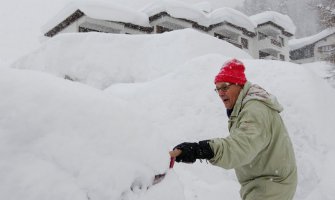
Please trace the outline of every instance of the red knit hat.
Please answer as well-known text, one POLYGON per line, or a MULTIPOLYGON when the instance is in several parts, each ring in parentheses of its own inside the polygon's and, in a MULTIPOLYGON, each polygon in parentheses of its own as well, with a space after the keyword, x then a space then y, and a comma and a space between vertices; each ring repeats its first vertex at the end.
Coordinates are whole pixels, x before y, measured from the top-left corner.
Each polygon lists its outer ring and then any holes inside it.
POLYGON ((227 82, 242 85, 244 85, 246 82, 247 81, 244 73, 245 69, 243 63, 236 59, 234 59, 227 61, 222 67, 220 70, 220 71, 216 77, 214 82, 215 84, 219 82, 227 82))

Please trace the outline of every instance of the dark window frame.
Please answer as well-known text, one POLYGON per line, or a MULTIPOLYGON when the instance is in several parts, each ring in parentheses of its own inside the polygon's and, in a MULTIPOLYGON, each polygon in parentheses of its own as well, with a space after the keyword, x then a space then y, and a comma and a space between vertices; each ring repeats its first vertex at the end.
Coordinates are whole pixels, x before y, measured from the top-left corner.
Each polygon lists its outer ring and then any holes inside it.
POLYGON ((241 37, 241 42, 242 46, 244 49, 248 49, 249 48, 249 44, 248 39, 241 37))

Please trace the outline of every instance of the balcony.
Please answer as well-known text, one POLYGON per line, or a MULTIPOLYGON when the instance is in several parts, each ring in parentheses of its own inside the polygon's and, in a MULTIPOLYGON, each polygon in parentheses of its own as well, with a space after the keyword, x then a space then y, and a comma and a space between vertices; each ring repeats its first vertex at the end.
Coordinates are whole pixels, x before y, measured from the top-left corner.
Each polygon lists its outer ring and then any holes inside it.
POLYGON ((282 46, 282 44, 280 42, 273 38, 270 38, 271 42, 271 44, 272 44, 281 48, 282 46))
POLYGON ((230 39, 226 38, 227 39, 223 39, 226 41, 241 49, 242 49, 242 45, 238 42, 235 40, 230 39))
POLYGON ((216 37, 220 39, 224 40, 228 42, 241 49, 242 49, 242 44, 235 40, 221 34, 215 33, 214 32, 214 37, 216 37))
POLYGON ((317 52, 320 54, 318 56, 320 60, 334 60, 335 56, 335 45, 333 44, 328 45, 322 46, 317 48, 317 52))
POLYGON ((264 51, 267 52, 281 52, 283 47, 281 42, 274 38, 272 37, 267 36, 263 37, 259 37, 258 46, 259 44, 259 49, 264 51))
POLYGON ((335 52, 335 45, 326 45, 328 46, 323 46, 318 48, 318 52, 324 54, 334 54, 335 52))

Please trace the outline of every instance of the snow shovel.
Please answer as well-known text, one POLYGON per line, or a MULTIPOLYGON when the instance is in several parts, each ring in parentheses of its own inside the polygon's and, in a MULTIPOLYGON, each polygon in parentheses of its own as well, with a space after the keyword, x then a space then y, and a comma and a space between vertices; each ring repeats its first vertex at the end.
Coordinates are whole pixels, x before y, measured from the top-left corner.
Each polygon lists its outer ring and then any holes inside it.
MULTIPOLYGON (((179 154, 180 156, 181 150, 177 149, 174 150, 169 152, 170 156, 170 160, 169 169, 172 169, 174 165, 175 161, 175 159, 179 154)), ((153 182, 153 186, 154 185, 162 181, 166 175, 168 173, 166 172, 162 174, 155 175, 153 182)))

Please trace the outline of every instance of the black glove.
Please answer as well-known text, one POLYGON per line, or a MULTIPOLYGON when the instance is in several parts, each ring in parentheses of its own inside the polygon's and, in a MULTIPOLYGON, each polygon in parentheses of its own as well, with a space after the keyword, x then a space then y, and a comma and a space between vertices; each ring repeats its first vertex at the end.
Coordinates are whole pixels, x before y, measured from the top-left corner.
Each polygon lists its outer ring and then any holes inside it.
POLYGON ((193 163, 197 160, 195 159, 206 159, 208 160, 214 157, 214 154, 208 142, 210 141, 208 140, 203 140, 205 141, 201 141, 198 143, 189 143, 185 142, 178 145, 173 149, 178 149, 182 151, 180 155, 176 157, 176 161, 178 162, 193 163))

